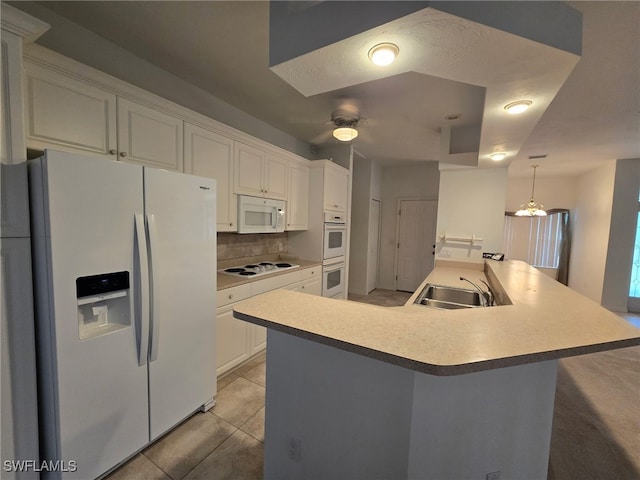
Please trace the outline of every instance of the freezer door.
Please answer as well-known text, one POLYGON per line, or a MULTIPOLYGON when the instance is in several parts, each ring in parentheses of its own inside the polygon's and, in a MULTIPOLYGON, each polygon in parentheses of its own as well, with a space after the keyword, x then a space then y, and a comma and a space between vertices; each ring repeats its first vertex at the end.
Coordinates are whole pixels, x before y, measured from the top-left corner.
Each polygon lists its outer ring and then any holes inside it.
POLYGON ((62 474, 63 478, 94 479, 146 445, 149 441, 148 420, 147 366, 138 366, 136 325, 134 319, 134 306, 137 295, 134 241, 134 214, 143 212, 142 167, 85 156, 47 151, 46 156, 30 164, 36 303, 40 412, 43 431, 44 458, 77 463, 77 471, 62 474), (84 286, 91 283, 109 287, 118 282, 117 292, 100 293, 104 299, 83 294, 84 286), (127 271, 131 284, 125 289, 124 273, 99 279, 95 275, 127 271))
POLYGON ((151 438, 155 439, 173 426, 211 400, 216 394, 215 341, 216 255, 216 199, 215 180, 149 168, 144 169, 146 217, 148 229, 151 283, 151 309, 149 361, 150 423, 151 438))

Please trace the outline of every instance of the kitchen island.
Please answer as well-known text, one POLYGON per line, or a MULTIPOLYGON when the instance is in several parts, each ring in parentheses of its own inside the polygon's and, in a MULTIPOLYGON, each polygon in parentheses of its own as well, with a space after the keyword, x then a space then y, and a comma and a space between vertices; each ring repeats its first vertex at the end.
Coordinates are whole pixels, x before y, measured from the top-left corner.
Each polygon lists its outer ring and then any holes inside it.
POLYGON ((640 331, 593 302, 554 281, 523 262, 488 262, 484 264, 439 264, 424 282, 462 287, 459 277, 489 280, 501 306, 455 310, 439 310, 413 304, 414 295, 404 307, 387 308, 278 291, 255 297, 234 307, 235 317, 269 328, 267 371, 265 454, 265 478, 485 478, 488 473, 500 472, 501 478, 546 478, 558 358, 640 344, 640 331))

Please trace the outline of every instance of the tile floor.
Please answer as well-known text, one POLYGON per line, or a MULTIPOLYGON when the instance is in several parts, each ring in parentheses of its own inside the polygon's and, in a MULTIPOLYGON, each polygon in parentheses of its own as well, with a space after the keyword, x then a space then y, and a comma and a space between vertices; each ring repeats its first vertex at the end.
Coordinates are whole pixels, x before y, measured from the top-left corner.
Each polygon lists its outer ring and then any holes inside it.
MULTIPOLYGON (((107 480, 192 480, 203 479, 261 480, 263 471, 265 378, 266 372, 265 353, 238 369, 218 380, 218 393, 216 406, 207 412, 196 414, 139 454, 109 476, 107 480)), ((411 295, 410 293, 377 289, 368 295, 349 295, 349 299, 384 306, 402 306, 411 295)), ((556 466, 556 474, 551 470, 549 478, 567 480, 574 478, 571 470, 560 472, 556 466)), ((622 316, 632 323, 639 323, 639 315, 627 314, 622 316)), ((637 386, 626 389, 633 395, 637 395, 637 386)), ((575 441, 573 433, 567 443, 575 441)), ((599 459, 600 466, 608 462, 599 459)), ((597 457, 595 451, 588 454, 597 457)))
POLYGON ((202 479, 213 480, 230 479, 237 480, 262 479, 263 460, 265 379, 265 354, 261 354, 244 366, 218 380, 218 393, 215 406, 206 413, 197 413, 139 454, 109 476, 107 480, 193 480, 202 479))

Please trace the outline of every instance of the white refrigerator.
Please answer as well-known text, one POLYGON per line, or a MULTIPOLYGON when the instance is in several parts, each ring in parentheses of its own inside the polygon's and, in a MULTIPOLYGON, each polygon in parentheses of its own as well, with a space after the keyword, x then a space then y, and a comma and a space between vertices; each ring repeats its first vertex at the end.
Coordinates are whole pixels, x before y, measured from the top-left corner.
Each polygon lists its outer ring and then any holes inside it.
POLYGON ((212 407, 216 391, 214 336, 216 285, 216 199, 215 180, 85 156, 47 150, 41 158, 29 162, 29 171, 36 308, 38 388, 42 459, 58 462, 52 478, 96 478, 144 447, 197 410, 212 407))

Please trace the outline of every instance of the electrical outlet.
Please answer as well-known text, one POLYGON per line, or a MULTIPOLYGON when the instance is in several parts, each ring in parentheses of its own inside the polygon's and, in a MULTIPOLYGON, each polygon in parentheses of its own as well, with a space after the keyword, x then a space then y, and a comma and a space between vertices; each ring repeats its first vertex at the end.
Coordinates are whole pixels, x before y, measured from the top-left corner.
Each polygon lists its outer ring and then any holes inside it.
POLYGON ((486 474, 486 480, 500 480, 501 471, 496 471, 495 472, 491 472, 486 474))
POLYGON ((301 443, 299 439, 291 437, 288 443, 288 453, 289 459, 297 463, 301 462, 300 461, 301 449, 301 443))

